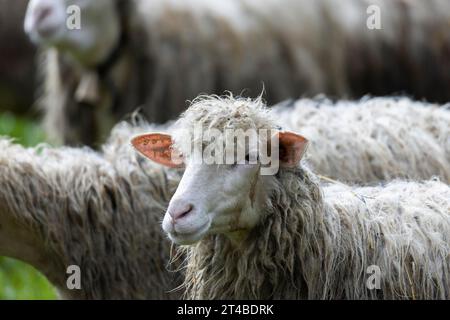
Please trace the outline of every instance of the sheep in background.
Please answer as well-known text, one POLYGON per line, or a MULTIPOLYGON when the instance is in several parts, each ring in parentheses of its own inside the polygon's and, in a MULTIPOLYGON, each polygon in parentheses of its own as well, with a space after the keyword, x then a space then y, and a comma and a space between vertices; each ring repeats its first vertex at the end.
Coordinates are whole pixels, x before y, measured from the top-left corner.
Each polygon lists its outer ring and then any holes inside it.
POLYGON ((133 156, 129 143, 130 134, 141 132, 146 126, 135 128, 121 124, 114 131, 113 136, 101 154, 85 149, 60 148, 56 149, 44 146, 26 149, 2 138, 0 143, 0 254, 24 261, 32 265, 45 275, 56 288, 62 297, 68 299, 162 299, 179 298, 179 292, 173 291, 181 282, 181 274, 167 270, 170 253, 170 243, 161 230, 160 223, 162 215, 179 179, 176 171, 166 171, 148 164, 133 156), (70 265, 79 265, 81 272, 81 290, 68 290, 66 283, 69 276, 66 271, 70 265))
POLYGON ((187 298, 195 299, 450 299, 450 186, 439 181, 415 182, 395 181, 383 186, 355 187, 337 183, 319 185, 319 179, 301 160, 307 145, 307 139, 292 132, 279 131, 268 110, 258 101, 209 98, 204 98, 196 101, 178 121, 173 137, 157 134, 134 139, 135 147, 151 159, 175 165, 171 155, 182 154, 186 168, 177 190, 170 203, 163 222, 163 228, 174 242, 189 246, 179 249, 188 256, 185 283, 187 298), (261 175, 262 165, 259 159, 256 164, 247 162, 262 156, 261 150, 255 151, 251 145, 244 149, 249 153, 222 165, 197 163, 191 149, 192 143, 223 151, 223 141, 213 134, 214 140, 208 134, 214 128, 223 133, 227 130, 254 130, 263 144, 268 142, 261 137, 259 130, 275 131, 279 141, 280 169, 275 175, 261 175), (376 281, 370 281, 372 267, 380 271, 376 281), (154 139, 165 142, 163 147, 155 148, 154 139), (204 136, 192 135, 197 129, 203 129, 204 136))
POLYGON ((441 102, 450 100, 448 88, 450 84, 450 35, 447 31, 450 14, 450 2, 443 0, 394 0, 344 0, 339 2, 328 0, 263 0, 196 1, 174 0, 100 0, 95 1, 63 0, 31 0, 24 27, 36 43, 55 48, 46 51, 46 61, 43 65, 46 85, 43 101, 47 131, 60 142, 71 144, 80 143, 94 145, 105 138, 112 125, 139 106, 150 121, 162 123, 176 116, 186 108, 186 99, 192 99, 201 93, 222 93, 227 90, 240 95, 243 88, 251 95, 257 94, 265 83, 268 103, 272 103, 301 95, 314 95, 322 93, 336 97, 356 97, 368 94, 385 95, 402 91, 415 97, 441 102), (68 5, 82 3, 83 29, 67 31, 65 10, 68 5), (370 4, 377 4, 381 9, 381 30, 367 29, 367 10, 370 4))
POLYGON ((334 103, 329 100, 318 98, 314 100, 304 99, 283 103, 271 109, 273 116, 283 129, 295 131, 309 138, 311 142, 307 158, 314 171, 329 178, 342 181, 368 183, 374 181, 391 180, 395 178, 406 178, 418 180, 429 179, 435 175, 440 177, 444 182, 450 183, 450 111, 448 107, 413 101, 406 98, 365 98, 360 101, 339 101, 334 103))

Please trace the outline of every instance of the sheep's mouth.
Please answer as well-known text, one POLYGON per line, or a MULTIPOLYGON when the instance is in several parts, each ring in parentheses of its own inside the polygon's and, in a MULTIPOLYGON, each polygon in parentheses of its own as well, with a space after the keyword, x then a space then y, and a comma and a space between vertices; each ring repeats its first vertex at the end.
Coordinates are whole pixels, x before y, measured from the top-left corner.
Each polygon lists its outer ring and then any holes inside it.
POLYGON ((41 39, 49 40, 54 38, 60 33, 64 26, 60 22, 50 18, 51 17, 48 17, 43 20, 37 23, 35 23, 33 28, 36 33, 38 34, 41 39))
POLYGON ((170 239, 174 242, 180 245, 190 245, 194 244, 202 239, 208 232, 210 224, 209 222, 208 222, 203 225, 197 228, 196 230, 187 232, 179 231, 179 230, 171 232, 169 234, 170 239))
POLYGON ((39 37, 43 40, 44 40, 48 41, 53 40, 56 38, 60 31, 58 27, 58 25, 52 24, 44 24, 36 27, 36 31, 39 37))

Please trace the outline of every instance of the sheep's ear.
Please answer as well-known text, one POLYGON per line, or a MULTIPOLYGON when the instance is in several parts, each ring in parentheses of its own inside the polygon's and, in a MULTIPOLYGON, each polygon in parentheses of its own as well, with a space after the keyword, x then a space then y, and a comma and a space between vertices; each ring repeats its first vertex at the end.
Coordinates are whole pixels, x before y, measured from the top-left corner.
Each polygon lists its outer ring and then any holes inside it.
POLYGON ((173 142, 171 136, 166 134, 158 133, 147 134, 138 136, 132 139, 132 144, 136 149, 138 151, 146 157, 155 162, 168 167, 175 168, 183 166, 183 162, 182 155, 177 150, 173 148, 173 142))
POLYGON ((304 137, 295 133, 291 132, 278 132, 279 146, 279 157, 281 166, 286 167, 293 167, 297 166, 305 153, 308 145, 308 140, 304 137))

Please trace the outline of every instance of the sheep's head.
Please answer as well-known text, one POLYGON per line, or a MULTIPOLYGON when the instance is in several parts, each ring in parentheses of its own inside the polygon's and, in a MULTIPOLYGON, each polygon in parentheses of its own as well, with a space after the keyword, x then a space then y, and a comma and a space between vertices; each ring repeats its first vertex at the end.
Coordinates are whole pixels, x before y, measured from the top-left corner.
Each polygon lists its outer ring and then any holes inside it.
POLYGON ((132 143, 142 153, 149 158, 161 164, 172 167, 185 166, 185 171, 177 190, 170 203, 163 222, 163 228, 172 240, 179 244, 192 244, 211 234, 225 234, 233 240, 239 239, 260 222, 267 211, 265 207, 270 206, 269 198, 272 188, 277 187, 276 170, 272 170, 275 163, 281 167, 297 167, 308 141, 299 135, 289 132, 282 132, 276 128, 269 116, 266 109, 259 100, 248 100, 228 98, 210 98, 196 101, 186 112, 177 123, 173 136, 157 133, 136 137, 132 143))
POLYGON ((37 44, 48 46, 53 46, 59 49, 68 51, 83 64, 87 65, 100 63, 105 59, 117 43, 120 35, 120 21, 116 3, 118 0, 30 0, 25 18, 24 27, 31 40, 37 44))

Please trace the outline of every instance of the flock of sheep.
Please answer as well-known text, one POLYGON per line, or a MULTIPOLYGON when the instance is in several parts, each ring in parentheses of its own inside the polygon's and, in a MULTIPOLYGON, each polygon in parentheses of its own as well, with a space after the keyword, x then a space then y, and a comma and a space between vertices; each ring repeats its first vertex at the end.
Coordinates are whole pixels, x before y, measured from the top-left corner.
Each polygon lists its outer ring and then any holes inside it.
POLYGON ((63 298, 84 299, 173 299, 450 299, 450 109, 445 103, 450 100, 450 2, 446 0, 342 0, 262 0, 30 0, 24 27, 31 39, 41 47, 43 86, 40 103, 45 112, 44 124, 52 140, 68 146, 24 148, 3 137, 0 141, 0 255, 14 257, 35 266, 54 284, 63 298), (258 165, 229 166, 195 165, 191 160, 189 136, 179 132, 191 132, 196 126, 205 129, 263 129, 276 131, 283 155, 279 172, 272 176, 262 176, 258 165), (70 30, 66 26, 66 8, 71 5, 81 6, 83 28, 70 30), (366 27, 367 7, 374 4, 380 7, 383 27, 376 31, 366 27), (68 290, 66 269, 75 264, 82 270, 81 290, 68 290), (158 162, 176 148, 183 156, 185 167, 161 166, 158 162), (377 289, 367 287, 368 268, 375 265, 381 272, 377 289), (144 138, 152 131, 170 142, 156 148, 144 138), (256 97, 263 89, 270 108, 262 100, 236 97, 247 93, 256 97), (410 97, 364 97, 396 94, 406 92, 410 97))

